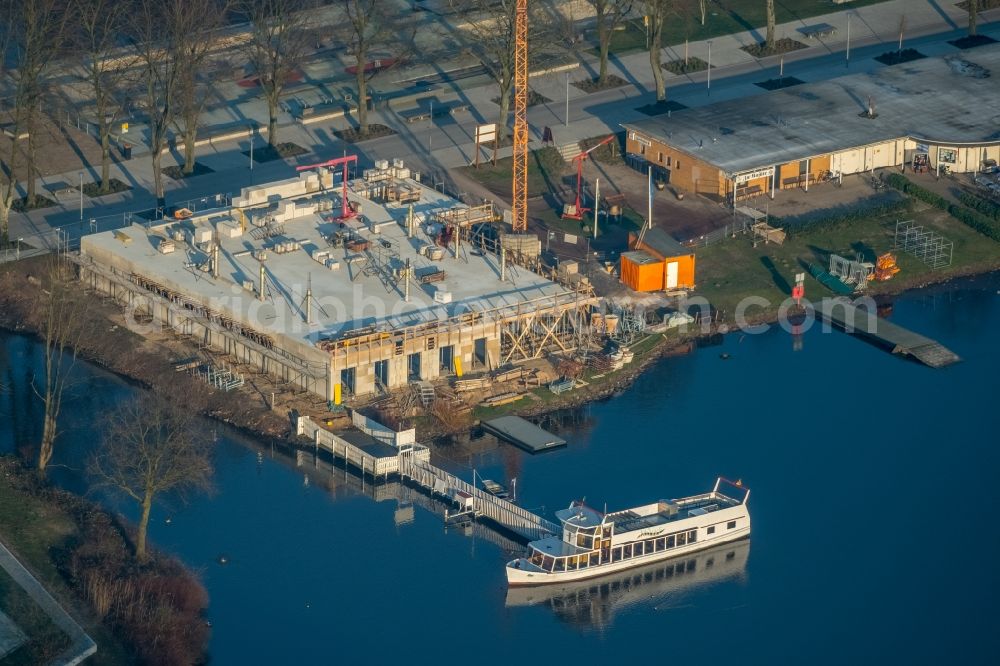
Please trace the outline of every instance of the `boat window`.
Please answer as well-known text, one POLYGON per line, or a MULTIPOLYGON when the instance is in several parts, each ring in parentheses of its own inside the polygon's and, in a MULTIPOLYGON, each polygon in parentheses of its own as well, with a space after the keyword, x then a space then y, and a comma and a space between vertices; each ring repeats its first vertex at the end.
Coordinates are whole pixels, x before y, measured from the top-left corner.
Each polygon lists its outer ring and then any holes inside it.
POLYGON ((609 549, 611 546, 611 540, 609 539, 605 539, 602 544, 602 548, 605 549, 609 549))
POLYGON ((542 568, 547 571, 552 571, 553 567, 553 558, 550 556, 544 556, 542 568))
POLYGON ((607 538, 611 537, 612 533, 612 526, 610 525, 605 525, 603 528, 603 535, 606 539, 607 538))
POLYGON ((533 565, 537 566, 541 566, 543 562, 543 555, 537 551, 533 551, 530 561, 533 565))
POLYGON ((612 562, 616 562, 622 559, 622 547, 616 547, 612 549, 612 562))
POLYGON ((655 545, 655 539, 648 539, 645 543, 645 552, 648 554, 654 552, 655 548, 654 543, 655 545))
POLYGON ((727 529, 734 529, 736 526, 736 522, 735 520, 733 521, 729 521, 727 524, 727 529))
POLYGON ((655 548, 657 552, 661 551, 665 549, 665 538, 661 537, 655 540, 656 548, 655 548))
POLYGON ((565 563, 565 558, 556 558, 553 570, 555 572, 559 572, 564 571, 566 562, 565 563))
POLYGON ((633 550, 634 556, 639 556, 643 555, 644 551, 644 547, 643 542, 636 542, 633 546, 633 550))
POLYGON ((669 549, 675 547, 675 538, 673 535, 666 537, 666 547, 669 549))
POLYGON ((628 544, 624 546, 624 558, 631 558, 633 554, 633 549, 632 544, 628 544))
POLYGON ((715 526, 709 526, 707 529, 707 534, 709 534, 710 535, 715 533, 715 526))
POLYGON ((590 566, 595 566, 600 564, 601 557, 599 552, 595 551, 590 554, 589 562, 590 566))
POLYGON ((682 546, 686 545, 686 533, 681 532, 676 535, 677 539, 677 544, 678 546, 682 546))
POLYGON ((586 555, 581 555, 579 558, 579 569, 583 569, 587 568, 588 564, 588 560, 586 555))
POLYGON ((588 549, 592 548, 593 544, 593 537, 586 535, 581 532, 577 536, 577 546, 583 548, 588 549))
POLYGON ((697 530, 692 530, 688 532, 688 543, 695 543, 697 540, 697 530))

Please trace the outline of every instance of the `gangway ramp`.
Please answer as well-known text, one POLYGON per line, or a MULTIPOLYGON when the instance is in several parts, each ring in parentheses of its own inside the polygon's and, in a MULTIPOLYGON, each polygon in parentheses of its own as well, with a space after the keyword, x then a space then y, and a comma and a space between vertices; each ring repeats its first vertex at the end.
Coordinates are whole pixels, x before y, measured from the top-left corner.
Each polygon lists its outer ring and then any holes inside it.
POLYGON ((826 298, 813 305, 817 317, 847 332, 870 340, 894 353, 910 356, 930 367, 939 368, 961 361, 959 356, 936 341, 914 332, 876 315, 875 311, 870 311, 845 298, 826 298))

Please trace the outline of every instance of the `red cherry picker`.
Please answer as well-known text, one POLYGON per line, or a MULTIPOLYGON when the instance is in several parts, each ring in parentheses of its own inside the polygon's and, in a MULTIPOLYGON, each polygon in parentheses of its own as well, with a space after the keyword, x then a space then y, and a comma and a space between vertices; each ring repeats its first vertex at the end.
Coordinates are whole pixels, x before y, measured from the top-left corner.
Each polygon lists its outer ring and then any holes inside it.
POLYGON ((575 156, 572 160, 576 163, 577 171, 577 183, 575 204, 564 204, 561 218, 582 221, 585 214, 591 210, 582 206, 582 166, 588 155, 597 148, 614 140, 616 135, 612 134, 602 140, 593 146, 575 156))

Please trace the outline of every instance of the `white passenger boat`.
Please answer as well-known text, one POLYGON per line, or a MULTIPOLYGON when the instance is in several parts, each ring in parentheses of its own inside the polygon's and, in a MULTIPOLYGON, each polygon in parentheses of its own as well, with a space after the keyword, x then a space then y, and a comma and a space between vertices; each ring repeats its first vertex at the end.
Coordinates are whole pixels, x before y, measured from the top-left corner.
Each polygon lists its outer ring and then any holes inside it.
POLYGON ((563 527, 562 536, 553 536, 528 543, 528 556, 506 563, 508 585, 539 585, 586 579, 683 555, 750 536, 750 519, 747 506, 750 491, 740 483, 718 478, 712 492, 668 501, 664 500, 626 510, 603 514, 579 502, 572 502, 568 508, 555 512, 563 527))
POLYGON ((750 540, 744 540, 718 545, 701 551, 585 580, 538 586, 515 586, 507 588, 506 607, 547 606, 560 619, 574 624, 600 628, 611 626, 617 613, 626 609, 632 611, 668 607, 685 595, 730 580, 744 577, 750 549, 750 540))

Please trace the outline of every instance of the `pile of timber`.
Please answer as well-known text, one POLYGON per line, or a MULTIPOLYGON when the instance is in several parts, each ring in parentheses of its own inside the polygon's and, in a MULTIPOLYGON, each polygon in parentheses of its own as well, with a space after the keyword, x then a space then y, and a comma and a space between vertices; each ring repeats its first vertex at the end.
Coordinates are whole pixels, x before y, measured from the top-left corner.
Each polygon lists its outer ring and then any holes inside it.
POLYGON ((482 401, 480 404, 487 407, 494 407, 515 402, 524 398, 524 394, 516 392, 504 392, 488 398, 482 401))

